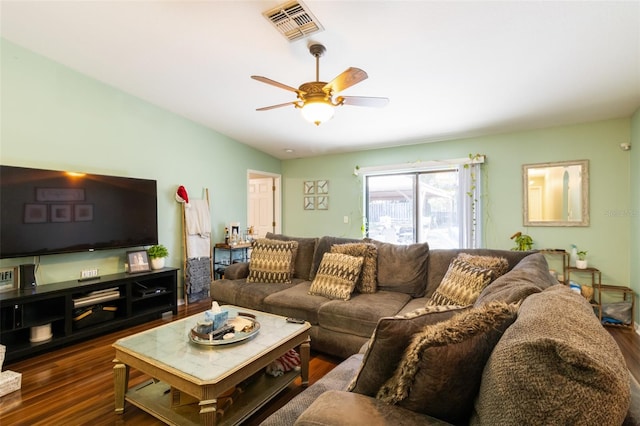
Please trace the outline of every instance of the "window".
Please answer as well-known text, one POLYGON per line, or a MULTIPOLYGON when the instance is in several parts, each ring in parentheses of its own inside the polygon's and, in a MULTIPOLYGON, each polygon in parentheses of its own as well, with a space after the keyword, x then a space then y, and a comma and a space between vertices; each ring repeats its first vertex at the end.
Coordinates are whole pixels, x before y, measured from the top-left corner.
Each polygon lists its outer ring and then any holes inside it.
POLYGON ((474 164, 460 164, 448 167, 426 168, 416 171, 387 172, 380 174, 365 175, 365 204, 367 235, 374 239, 399 244, 408 244, 416 242, 428 242, 431 248, 467 248, 480 246, 479 217, 479 174, 474 164))

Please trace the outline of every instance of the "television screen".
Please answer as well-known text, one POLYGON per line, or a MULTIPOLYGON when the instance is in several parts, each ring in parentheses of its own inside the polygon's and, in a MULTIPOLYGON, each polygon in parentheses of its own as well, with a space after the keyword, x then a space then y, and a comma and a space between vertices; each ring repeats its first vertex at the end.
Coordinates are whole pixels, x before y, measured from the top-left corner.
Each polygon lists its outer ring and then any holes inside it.
POLYGON ((35 169, 1 165, 0 170, 0 258, 17 257, 130 247, 157 244, 157 183, 152 180, 35 169))

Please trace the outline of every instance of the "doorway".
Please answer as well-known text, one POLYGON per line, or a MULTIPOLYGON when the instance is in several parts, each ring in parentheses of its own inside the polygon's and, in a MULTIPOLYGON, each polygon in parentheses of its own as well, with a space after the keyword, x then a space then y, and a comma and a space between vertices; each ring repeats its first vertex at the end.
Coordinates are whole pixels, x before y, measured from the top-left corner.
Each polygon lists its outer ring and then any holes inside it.
POLYGON ((254 227, 254 235, 260 238, 264 238, 267 232, 281 233, 281 175, 264 172, 248 170, 248 188, 247 192, 248 196, 247 209, 247 224, 254 227))

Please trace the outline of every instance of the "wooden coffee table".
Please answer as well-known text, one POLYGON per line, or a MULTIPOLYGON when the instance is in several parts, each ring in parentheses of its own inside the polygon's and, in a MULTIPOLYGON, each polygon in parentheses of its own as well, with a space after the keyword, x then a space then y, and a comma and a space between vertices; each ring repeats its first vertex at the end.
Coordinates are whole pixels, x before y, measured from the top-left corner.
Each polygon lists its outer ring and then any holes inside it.
POLYGON ((113 345, 116 352, 114 363, 115 409, 116 413, 124 413, 125 400, 168 424, 183 425, 195 424, 216 425, 238 424, 259 409, 300 375, 304 387, 308 384, 308 373, 310 350, 308 329, 310 323, 296 324, 286 322, 284 317, 232 306, 223 306, 231 319, 239 312, 252 314, 260 324, 260 331, 251 339, 230 345, 206 346, 189 341, 189 333, 199 320, 205 319, 203 313, 166 324, 116 341, 113 345), (283 354, 296 347, 300 347, 301 368, 277 377, 261 374, 235 397, 230 407, 220 407, 217 400, 220 395, 251 378, 283 354), (135 388, 128 389, 129 368, 134 368, 147 374, 154 379, 135 388))

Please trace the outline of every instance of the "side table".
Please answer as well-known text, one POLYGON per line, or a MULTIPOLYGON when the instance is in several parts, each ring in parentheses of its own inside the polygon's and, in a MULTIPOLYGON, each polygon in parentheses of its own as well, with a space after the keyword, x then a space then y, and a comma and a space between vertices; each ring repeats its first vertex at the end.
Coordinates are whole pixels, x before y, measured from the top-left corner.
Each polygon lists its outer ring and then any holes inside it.
MULTIPOLYGON (((610 322, 603 322, 603 325, 616 327, 627 328, 631 330, 635 330, 635 324, 634 320, 635 316, 635 295, 634 291, 630 287, 622 286, 603 284, 600 286, 601 292, 611 293, 615 293, 619 298, 621 296, 622 302, 626 302, 630 304, 630 323, 626 324, 622 323, 618 324, 610 322)), ((601 297, 599 297, 599 301, 602 307, 601 297)))
POLYGON ((601 276, 601 272, 599 269, 591 267, 583 269, 578 268, 574 267, 567 267, 567 285, 570 283, 572 274, 589 274, 591 277, 591 286, 594 292, 592 297, 591 304, 595 310, 597 310, 597 315, 600 321, 602 321, 602 308, 601 297, 602 293, 601 289, 602 285, 601 276))
POLYGON ((236 260, 238 261, 245 262, 250 259, 250 249, 253 245, 250 243, 243 243, 234 245, 223 243, 216 243, 213 248, 214 268, 214 279, 220 279, 224 274, 224 269, 236 260), (226 252, 223 254, 228 254, 228 259, 217 256, 217 251, 221 251, 226 252), (238 252, 241 256, 235 256, 238 252))

